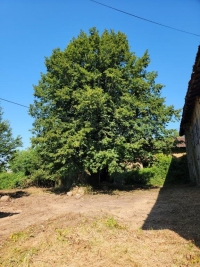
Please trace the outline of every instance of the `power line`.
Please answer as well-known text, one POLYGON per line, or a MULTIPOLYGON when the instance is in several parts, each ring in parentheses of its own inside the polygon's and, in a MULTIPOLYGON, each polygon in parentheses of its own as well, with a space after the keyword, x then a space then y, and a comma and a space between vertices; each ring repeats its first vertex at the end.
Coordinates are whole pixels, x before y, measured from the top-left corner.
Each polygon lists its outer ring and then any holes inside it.
POLYGON ((125 14, 139 19, 161 26, 174 30, 188 34, 200 37, 200 35, 198 34, 189 32, 179 29, 166 25, 153 21, 147 19, 133 14, 127 12, 113 7, 99 2, 94 0, 89 0, 95 3, 106 7, 111 9, 125 14))
POLYGON ((0 98, 0 100, 2 100, 13 104, 21 106, 26 108, 30 108, 29 107, 22 104, 11 101, 6 99, 0 98))
MULTIPOLYGON (((153 21, 150 20, 133 14, 119 9, 113 7, 99 2, 94 0, 90 0, 90 1, 103 6, 111 9, 125 14, 142 20, 158 25, 164 27, 181 32, 195 36, 200 37, 200 35, 198 34, 189 32, 179 29, 166 25, 153 21)), ((28 106, 18 103, 5 99, 1 98, 0 99, 1 100, 17 105, 18 105, 22 107, 29 108, 28 106)))

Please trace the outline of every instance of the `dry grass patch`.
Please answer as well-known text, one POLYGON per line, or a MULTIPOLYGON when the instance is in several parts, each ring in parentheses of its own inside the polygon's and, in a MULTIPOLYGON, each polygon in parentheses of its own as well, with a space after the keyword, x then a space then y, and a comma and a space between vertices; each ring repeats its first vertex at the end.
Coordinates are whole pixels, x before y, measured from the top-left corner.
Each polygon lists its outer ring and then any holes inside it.
POLYGON ((1 248, 0 257, 0 266, 5 267, 14 267, 18 266, 25 267, 46 267, 51 266, 58 267, 67 266, 72 267, 91 266, 122 267, 120 266, 133 267, 157 266, 170 267, 200 266, 200 250, 194 245, 192 241, 187 241, 172 231, 168 230, 144 230, 140 229, 134 230, 128 225, 125 225, 115 218, 107 215, 96 217, 90 217, 79 214, 70 213, 64 216, 61 216, 55 219, 51 219, 42 224, 40 224, 29 227, 23 231, 14 233, 10 236, 1 248))

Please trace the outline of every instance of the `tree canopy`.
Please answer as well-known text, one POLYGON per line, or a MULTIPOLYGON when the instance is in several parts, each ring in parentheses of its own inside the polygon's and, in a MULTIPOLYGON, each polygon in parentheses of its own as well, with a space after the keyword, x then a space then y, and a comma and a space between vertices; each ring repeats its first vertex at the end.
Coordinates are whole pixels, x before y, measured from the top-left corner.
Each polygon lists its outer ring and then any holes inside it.
POLYGON ((12 132, 9 122, 5 120, 3 120, 3 112, 1 106, 0 109, 0 172, 4 170, 7 166, 9 159, 13 156, 16 151, 17 147, 22 146, 21 138, 19 136, 13 139, 12 132))
POLYGON ((30 108, 30 113, 34 118, 32 143, 37 149, 41 157, 41 166, 53 179, 66 177, 69 172, 74 170, 85 171, 90 174, 95 174, 106 168, 111 173, 122 170, 126 162, 132 162, 150 159, 154 153, 169 149, 173 139, 174 131, 167 129, 168 123, 173 119, 178 118, 179 112, 172 106, 167 106, 161 92, 163 85, 155 83, 157 72, 147 70, 150 60, 147 50, 142 57, 137 57, 130 49, 125 33, 105 30, 101 35, 96 28, 91 28, 88 34, 82 31, 77 38, 73 38, 64 51, 55 49, 50 57, 45 59, 46 73, 42 74, 38 84, 34 88, 34 103, 30 108))

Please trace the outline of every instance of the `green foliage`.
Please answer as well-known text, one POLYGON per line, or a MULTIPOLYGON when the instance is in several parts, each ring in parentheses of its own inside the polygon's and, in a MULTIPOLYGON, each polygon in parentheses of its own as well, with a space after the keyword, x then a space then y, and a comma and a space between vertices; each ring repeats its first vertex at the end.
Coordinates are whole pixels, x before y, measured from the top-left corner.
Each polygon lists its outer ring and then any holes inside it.
POLYGON ((22 146, 21 138, 19 136, 15 138, 12 137, 12 131, 8 121, 3 120, 3 113, 1 107, 0 108, 0 172, 1 172, 6 169, 9 159, 11 159, 15 152, 17 147, 22 146))
POLYGON ((190 181, 189 177, 189 173, 187 160, 187 156, 186 155, 182 155, 184 156, 178 158, 174 157, 172 159, 165 184, 173 183, 177 183, 181 182, 186 183, 190 181))
POLYGON ((126 171, 113 173, 111 176, 111 178, 117 186, 120 185, 120 186, 133 185, 145 185, 149 184, 150 179, 153 175, 151 170, 150 168, 146 168, 144 169, 140 169, 128 170, 126 171))
POLYGON ((45 172, 45 170, 41 168, 34 170, 30 177, 31 180, 33 185, 41 187, 51 187, 55 186, 55 182, 54 179, 49 176, 47 172, 45 172))
POLYGON ((23 173, 11 173, 4 172, 0 173, 0 189, 7 189, 18 188, 22 188, 28 185, 29 185, 29 180, 28 182, 27 177, 25 177, 23 173))
POLYGON ((28 148, 30 149, 19 151, 17 151, 14 156, 9 162, 9 169, 13 171, 13 172, 17 174, 19 173, 23 173, 23 175, 31 185, 46 187, 50 187, 55 185, 55 183, 52 178, 51 180, 48 175, 48 174, 44 169, 40 168, 40 164, 41 160, 39 155, 36 149, 28 148))
POLYGON ((18 172, 22 172, 27 176, 33 174, 33 172, 39 169, 40 162, 40 158, 36 150, 30 148, 26 150, 17 151, 14 156, 9 162, 9 167, 12 171, 16 173, 18 172))
POLYGON ((147 68, 150 62, 148 51, 140 58, 130 51, 127 38, 124 33, 105 30, 101 35, 96 29, 91 28, 88 35, 82 31, 77 38, 73 38, 65 50, 55 49, 50 57, 46 59, 45 63, 47 70, 46 74, 42 74, 38 85, 34 86, 34 103, 30 108, 30 115, 35 119, 34 123, 32 143, 41 156, 41 169, 47 174, 46 178, 57 180, 69 179, 71 173, 78 173, 85 171, 91 175, 98 173, 104 168, 108 169, 109 174, 122 171, 124 162, 146 161, 151 160, 153 154, 170 149, 173 143, 174 131, 165 129, 169 122, 174 118, 178 118, 179 111, 175 110, 173 106, 166 106, 165 100, 161 95, 162 85, 155 82, 157 72, 148 72, 147 68))
POLYGON ((182 156, 177 158, 173 156, 169 155, 158 154, 160 155, 156 155, 156 161, 150 169, 151 174, 152 172, 152 176, 150 179, 149 184, 153 185, 157 185, 161 186, 165 185, 170 184, 184 183, 189 181, 189 174, 187 160, 187 156, 185 155, 182 156))
POLYGON ((112 179, 118 184, 125 185, 138 185, 159 186, 163 186, 169 184, 185 183, 189 181, 189 174, 187 164, 187 159, 185 154, 181 157, 177 158, 171 155, 157 154, 155 157, 155 161, 151 167, 140 169, 135 169, 130 171, 126 171, 121 173, 116 173, 112 175, 112 179))
MULTIPOLYGON (((169 170, 171 167, 172 158, 174 158, 170 155, 158 154, 155 156, 155 161, 151 168, 148 169, 151 174, 152 175, 150 179, 149 184, 154 185, 162 186, 165 182, 167 178, 169 171, 169 170)), ((147 171, 148 171, 148 170, 144 170, 147 171)), ((172 179, 173 181, 173 178, 172 179)))
POLYGON ((111 217, 110 217, 106 219, 105 224, 106 226, 112 229, 114 228, 121 229, 126 229, 126 227, 119 224, 115 218, 111 217))
POLYGON ((26 238, 27 240, 27 234, 26 233, 21 231, 22 232, 16 232, 10 235, 10 239, 14 242, 18 242, 19 240, 23 240, 23 242, 26 238))

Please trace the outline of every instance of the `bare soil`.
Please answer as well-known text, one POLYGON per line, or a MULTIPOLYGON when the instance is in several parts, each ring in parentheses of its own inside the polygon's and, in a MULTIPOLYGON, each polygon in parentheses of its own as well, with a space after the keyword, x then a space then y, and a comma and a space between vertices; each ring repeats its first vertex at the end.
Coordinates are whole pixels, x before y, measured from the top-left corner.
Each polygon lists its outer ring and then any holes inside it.
POLYGON ((7 202, 0 202, 0 243, 13 232, 22 230, 28 226, 37 223, 42 223, 50 218, 69 213, 81 213, 87 216, 88 215, 92 216, 104 214, 109 214, 110 216, 114 216, 125 223, 130 223, 132 227, 136 229, 141 228, 157 199, 159 193, 159 189, 149 190, 138 190, 130 192, 122 192, 118 191, 112 194, 106 194, 84 195, 78 199, 73 196, 69 197, 65 194, 56 194, 52 193, 48 190, 43 190, 39 188, 30 188, 30 189, 19 191, 14 190, 10 191, 0 191, 1 195, 11 195, 11 200, 7 202))
POLYGON ((107 192, 84 195, 77 199, 73 196, 67 196, 67 194, 57 194, 45 189, 31 188, 24 190, 18 190, 0 191, 0 196, 9 195, 10 201, 0 201, 0 266, 68 266, 72 267, 85 266, 150 266, 177 267, 200 266, 200 191, 200 187, 180 186, 141 190, 107 192))

